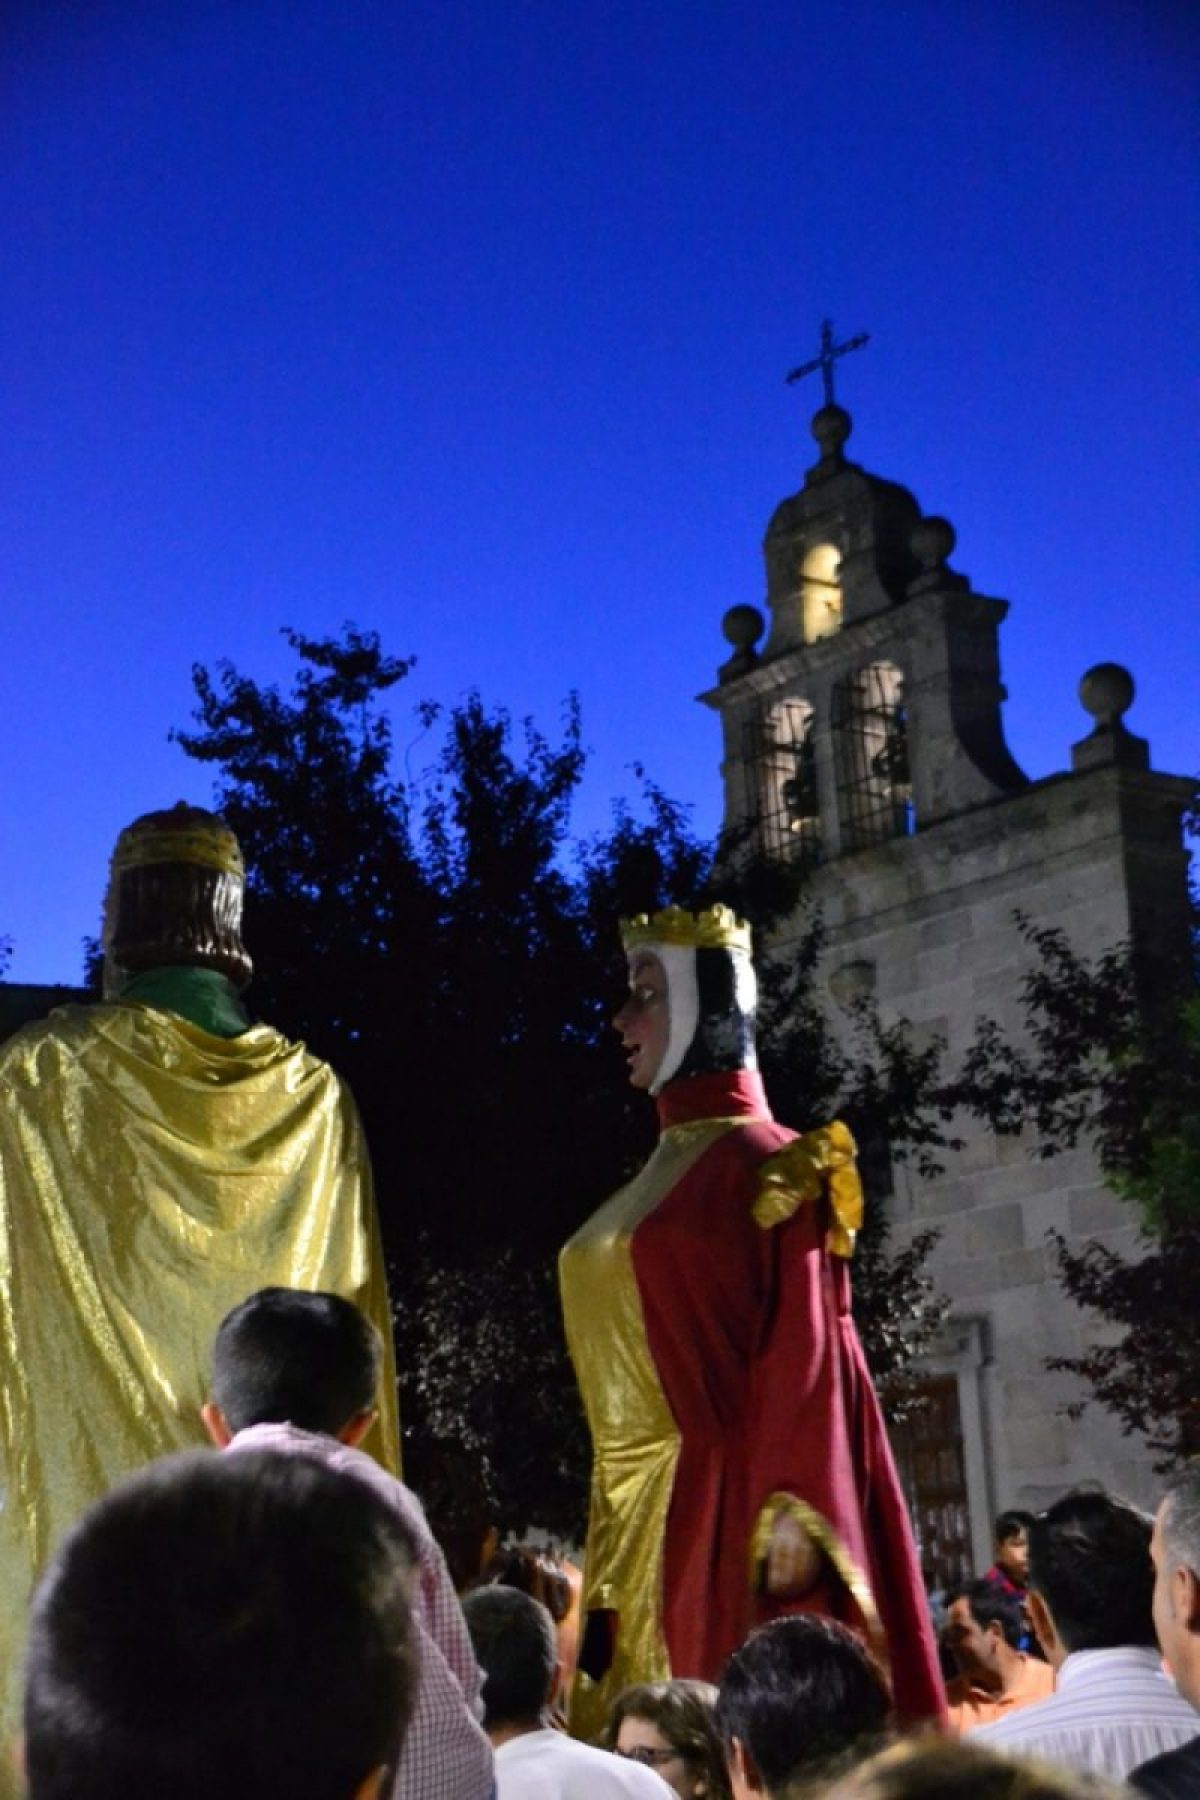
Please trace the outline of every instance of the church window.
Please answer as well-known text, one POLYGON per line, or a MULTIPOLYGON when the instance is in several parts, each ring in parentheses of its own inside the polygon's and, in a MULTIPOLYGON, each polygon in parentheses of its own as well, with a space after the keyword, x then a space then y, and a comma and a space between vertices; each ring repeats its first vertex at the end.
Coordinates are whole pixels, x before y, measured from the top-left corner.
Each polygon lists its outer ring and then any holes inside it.
POLYGON ((820 860, 820 817, 816 778, 813 710, 809 702, 791 697, 767 708, 749 723, 745 759, 750 784, 749 807, 751 818, 758 824, 762 849, 769 855, 812 862, 820 860))
POLYGON ((823 543, 814 546, 805 554, 801 569, 801 604, 802 634, 804 642, 813 642, 831 635, 839 630, 842 622, 842 591, 838 578, 842 553, 833 544, 823 543))
POLYGON ((836 684, 833 695, 831 726, 834 738, 839 820, 843 850, 856 850, 915 830, 908 745, 908 725, 901 670, 889 663, 876 663, 851 674, 836 684))

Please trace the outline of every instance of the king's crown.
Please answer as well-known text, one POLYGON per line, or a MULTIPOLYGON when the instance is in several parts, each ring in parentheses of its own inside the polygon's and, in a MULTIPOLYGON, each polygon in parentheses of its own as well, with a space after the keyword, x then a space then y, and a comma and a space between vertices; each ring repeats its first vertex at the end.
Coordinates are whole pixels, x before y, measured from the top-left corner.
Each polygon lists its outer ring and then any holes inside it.
POLYGON ((244 863, 237 838, 220 817, 181 801, 173 808, 143 815, 122 831, 113 854, 111 867, 114 877, 126 870, 158 864, 189 864, 211 869, 244 880, 244 863))

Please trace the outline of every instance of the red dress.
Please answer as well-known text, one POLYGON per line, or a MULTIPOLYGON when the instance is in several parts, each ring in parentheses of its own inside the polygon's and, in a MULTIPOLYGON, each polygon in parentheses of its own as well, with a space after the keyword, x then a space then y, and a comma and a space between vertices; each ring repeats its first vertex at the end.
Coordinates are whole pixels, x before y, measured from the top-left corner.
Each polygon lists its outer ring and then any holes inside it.
POLYGON ((763 1208, 763 1165, 797 1136, 772 1120, 758 1075, 744 1073, 695 1076, 667 1084, 658 1099, 663 1137, 645 1169, 590 1219, 562 1253, 566 1328, 596 1449, 583 1607, 616 1612, 614 1665, 599 1683, 579 1676, 572 1713, 580 1729, 597 1729, 617 1692, 629 1683, 680 1675, 713 1680, 751 1626, 783 1611, 814 1610, 840 1617, 885 1641, 899 1714, 906 1723, 942 1714, 944 1695, 910 1525, 864 1355, 851 1318, 848 1262, 826 1246, 834 1219, 823 1186, 799 1204, 763 1208), (754 1592, 751 1545, 774 1496, 805 1502, 827 1556, 823 1581, 799 1604, 782 1605, 754 1592))

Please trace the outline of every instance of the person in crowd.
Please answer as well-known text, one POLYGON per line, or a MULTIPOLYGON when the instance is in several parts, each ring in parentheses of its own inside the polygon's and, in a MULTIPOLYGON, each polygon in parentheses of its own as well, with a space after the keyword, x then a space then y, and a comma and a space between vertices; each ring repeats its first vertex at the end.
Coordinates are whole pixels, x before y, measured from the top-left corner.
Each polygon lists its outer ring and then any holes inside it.
MULTIPOLYGON (((65 1007, 19 1032, 0 1049, 0 1489, 0 1738, 15 1731, 23 1622, 35 1572, 86 1504, 159 1454, 196 1444, 213 1332, 228 1307, 258 1281, 335 1290, 362 1304, 381 1330, 391 1365, 390 1321, 367 1156, 353 1098, 328 1066, 268 1026, 252 1023, 239 998, 252 969, 240 932, 245 870, 236 838, 219 817, 182 805, 141 817, 121 833, 114 852, 103 921, 105 1001, 65 1007)), ((371 1446, 395 1467, 399 1443, 390 1368, 371 1446)))
POLYGON ((982 1578, 1008 1597, 1023 1603, 1027 1597, 1029 1557, 1029 1533, 1034 1521, 1034 1515, 1027 1511, 1012 1509, 999 1513, 994 1526, 995 1561, 982 1578))
POLYGON ((773 1121, 757 1069, 754 1034, 756 989, 748 926, 719 904, 695 916, 675 906, 623 925, 630 991, 614 1022, 628 1055, 631 1083, 655 1098, 662 1130, 658 1147, 642 1171, 593 1215, 566 1245, 559 1263, 567 1337, 590 1426, 594 1457, 584 1583, 584 1627, 571 1709, 573 1730, 595 1737, 620 1692, 634 1681, 714 1678, 752 1624, 800 1609, 842 1618, 891 1651, 899 1712, 905 1720, 939 1717, 945 1699, 909 1518, 850 1306, 849 1263, 863 1204, 850 1134, 840 1122, 799 1137, 773 1121))
POLYGON ((961 1735, 1019 1708, 1045 1698, 1054 1690, 1054 1674, 1047 1663, 1021 1650, 1023 1615, 1018 1601, 1001 1593, 986 1577, 949 1592, 944 1637, 959 1671, 947 1688, 951 1729, 961 1735))
POLYGON ((977 1738, 969 1743, 926 1734, 894 1745, 820 1791, 822 1800, 1093 1800, 1128 1800, 1127 1790, 1095 1774, 1029 1759, 1004 1756, 978 1747, 977 1738))
POLYGON ((999 1514, 994 1525, 995 1560, 983 1578, 992 1585, 999 1594, 1018 1603, 1022 1620, 1021 1637, 1017 1648, 1041 1661, 1042 1655, 1028 1612, 1028 1576, 1029 1530, 1033 1523, 1033 1514, 1019 1509, 1009 1509, 999 1514))
POLYGON ((601 1741, 607 1748, 655 1769, 682 1800, 731 1800, 724 1748, 715 1723, 716 1688, 708 1683, 681 1679, 666 1682, 634 1685, 618 1696, 601 1741))
POLYGON ((258 1800, 379 1800, 399 1754, 416 1681, 408 1602, 412 1549, 398 1515, 365 1484, 346 1480, 318 1463, 263 1453, 227 1459, 190 1451, 158 1462, 121 1484, 86 1512, 60 1545, 38 1586, 31 1613, 24 1705, 24 1752, 28 1800, 258 1800))
POLYGON ((413 1635, 419 1659, 412 1716, 393 1790, 398 1800, 486 1800, 492 1785, 492 1753, 480 1723, 480 1677, 451 1578, 415 1494, 358 1447, 374 1420, 383 1350, 378 1332, 359 1310, 336 1294, 267 1287, 248 1297, 222 1321, 214 1344, 212 1394, 201 1413, 212 1442, 234 1455, 263 1451, 317 1462, 371 1488, 402 1522, 414 1546, 413 1635))
POLYGON ((1189 1800, 1200 1793, 1200 1464, 1192 1461, 1171 1479, 1157 1512, 1151 1544, 1155 1573, 1153 1613, 1159 1645, 1181 1694, 1193 1709, 1196 1734, 1191 1740, 1140 1765, 1130 1776, 1131 1785, 1158 1800, 1189 1800))
POLYGON ((483 1569, 478 1585, 498 1584, 519 1588, 541 1602, 550 1613, 555 1625, 560 1674, 558 1706, 566 1707, 577 1664, 582 1574, 578 1566, 555 1551, 526 1544, 510 1543, 496 1549, 483 1569))
POLYGON ((468 1592, 462 1606, 477 1659, 484 1672, 484 1723, 495 1752, 497 1800, 665 1800, 672 1800, 672 1791, 651 1767, 572 1739, 549 1722, 559 1681, 554 1624, 547 1609, 530 1595, 510 1586, 490 1585, 468 1592))
POLYGON ((734 1800, 788 1800, 877 1751, 888 1730, 892 1702, 886 1678, 860 1639, 841 1623, 812 1615, 796 1615, 779 1619, 754 1631, 729 1661, 721 1677, 715 1720, 725 1749, 734 1800))
POLYGON ((991 1749, 1029 1754, 1121 1780, 1146 1759, 1179 1746, 1196 1734, 1195 1715, 1163 1671, 1155 1636, 1153 1612, 1154 1568, 1150 1554, 1151 1520, 1131 1506, 1100 1491, 1071 1492, 1035 1519, 1030 1535, 1030 1606, 1034 1626, 1057 1680, 1054 1694, 977 1729, 972 1740, 991 1749))

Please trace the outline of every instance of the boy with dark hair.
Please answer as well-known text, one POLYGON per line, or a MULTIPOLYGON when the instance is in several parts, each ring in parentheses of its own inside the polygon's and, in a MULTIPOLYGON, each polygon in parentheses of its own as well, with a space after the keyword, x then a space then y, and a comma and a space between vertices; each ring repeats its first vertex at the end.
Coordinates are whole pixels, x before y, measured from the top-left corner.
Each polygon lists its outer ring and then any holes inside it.
POLYGON ((260 1454, 218 1460, 205 1453, 186 1453, 151 1465, 90 1508, 61 1544, 37 1588, 30 1625, 24 1708, 25 1756, 29 1800, 256 1800, 276 1794, 291 1800, 376 1800, 397 1761, 416 1680, 408 1605, 413 1549, 397 1514, 364 1485, 341 1479, 314 1462, 260 1454))
POLYGON ((951 1591, 947 1596, 947 1620, 943 1636, 960 1673, 947 1687, 950 1727, 957 1733, 969 1732, 1016 1709, 1047 1697, 1054 1689, 1054 1675, 1048 1664, 1022 1651, 1023 1610, 1017 1600, 1001 1593, 985 1577, 951 1591))
POLYGON ((214 1346, 212 1397, 201 1413, 212 1442, 234 1454, 263 1449, 313 1460, 373 1489, 403 1522, 414 1543, 416 1558, 413 1613, 419 1668, 412 1717, 393 1791, 398 1800, 484 1800, 492 1789, 492 1750, 478 1722, 480 1676, 446 1565, 415 1494, 357 1447, 373 1422, 382 1348, 373 1326, 355 1307, 335 1294, 266 1287, 239 1304, 221 1323, 214 1346))
POLYGON ((1035 1519, 1030 1535, 1030 1606, 1034 1627, 1056 1678, 1055 1694, 978 1730, 973 1741, 1002 1751, 1033 1755, 1122 1780, 1146 1758, 1180 1745, 1195 1734, 1195 1716, 1162 1671, 1152 1612, 1154 1569, 1150 1556, 1151 1520, 1128 1504, 1097 1490, 1071 1492, 1035 1519))
POLYGON ((1042 1654, 1032 1627, 1028 1611, 1028 1582, 1029 1532, 1034 1522, 1034 1514, 1018 1509, 1009 1509, 998 1514, 994 1526, 995 1560, 982 1579, 991 1585, 998 1594, 1017 1603, 1021 1607, 1022 1621, 1019 1649, 1041 1659, 1042 1654))
POLYGON ((815 1615, 800 1614, 778 1619, 753 1632, 730 1659, 721 1677, 715 1723, 726 1748, 733 1800, 781 1800, 812 1783, 830 1779, 880 1746, 889 1722, 892 1700, 882 1673, 860 1639, 841 1623, 815 1615))
POLYGON ((1024 1601, 1028 1586, 1029 1533, 1034 1523, 1034 1514, 1018 1509, 1008 1509, 997 1516, 994 1529, 995 1561, 983 1578, 1009 1597, 1024 1601))
POLYGON ((212 1399, 203 1415, 219 1412, 238 1433, 260 1423, 303 1422, 308 1430, 344 1440, 353 1422, 358 1437, 357 1421, 374 1416, 382 1347, 376 1330, 358 1309, 335 1294, 278 1287, 261 1289, 230 1312, 219 1327, 213 1350, 212 1399))

